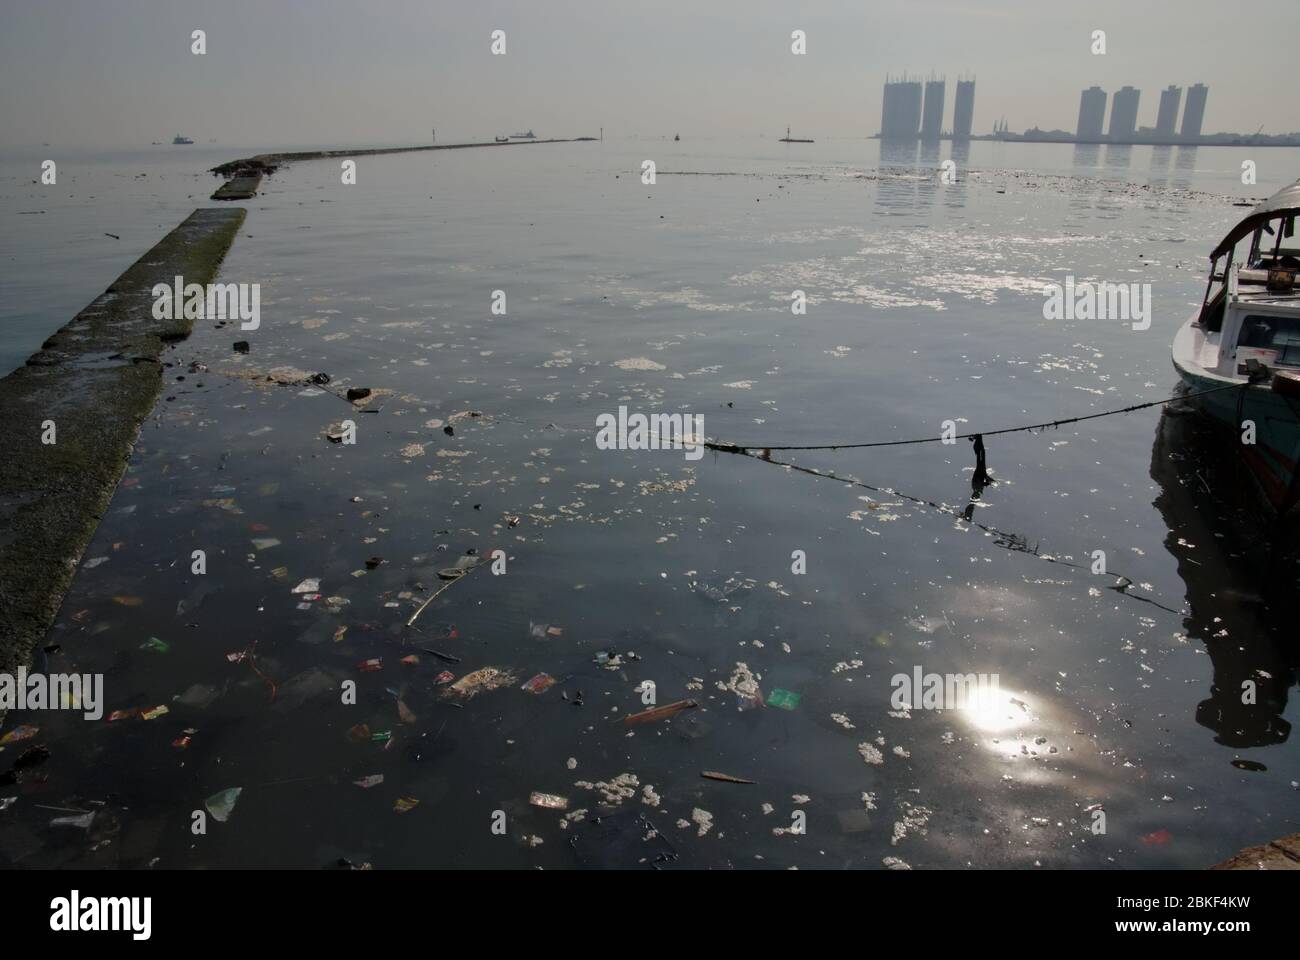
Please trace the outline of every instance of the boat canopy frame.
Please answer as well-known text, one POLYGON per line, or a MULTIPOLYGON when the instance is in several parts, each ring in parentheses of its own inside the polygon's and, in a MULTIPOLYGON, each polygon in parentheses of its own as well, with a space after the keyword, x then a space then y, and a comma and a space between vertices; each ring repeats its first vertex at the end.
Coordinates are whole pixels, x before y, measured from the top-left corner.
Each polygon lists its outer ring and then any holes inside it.
POLYGON ((1234 250, 1240 241, 1253 234, 1247 266, 1260 255, 1261 238, 1269 223, 1275 220, 1280 221, 1273 253, 1275 257, 1280 251, 1283 238, 1294 236, 1296 219, 1300 214, 1300 179, 1258 205, 1227 234, 1210 255, 1210 270, 1199 316, 1199 323, 1207 330, 1218 331, 1222 323, 1223 311, 1214 312, 1213 308, 1220 298, 1212 295, 1216 280, 1225 284, 1220 294, 1225 295, 1233 265, 1234 250), (1219 261, 1226 257, 1222 272, 1218 272, 1219 261))
POLYGON ((1287 218, 1293 226, 1295 217, 1300 214, 1300 179, 1258 205, 1226 235, 1210 255, 1211 261, 1216 261, 1233 249, 1240 240, 1266 225, 1274 219, 1287 218))

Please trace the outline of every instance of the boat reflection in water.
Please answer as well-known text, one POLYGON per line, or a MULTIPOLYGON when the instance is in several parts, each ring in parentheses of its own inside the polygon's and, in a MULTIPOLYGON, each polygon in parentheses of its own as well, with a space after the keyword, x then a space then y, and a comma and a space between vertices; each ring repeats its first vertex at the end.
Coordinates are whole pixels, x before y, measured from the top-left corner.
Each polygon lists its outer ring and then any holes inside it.
POLYGON ((1164 544, 1178 562, 1178 572, 1186 587, 1185 632, 1189 641, 1202 643, 1214 666, 1209 698, 1197 704, 1196 722, 1214 731, 1216 742, 1238 749, 1274 745, 1287 741, 1292 727, 1284 717, 1290 687, 1296 683, 1300 649, 1296 641, 1296 616, 1300 609, 1300 544, 1295 525, 1266 520, 1246 467, 1202 414, 1190 407, 1171 406, 1161 418, 1153 448, 1151 475, 1161 489, 1154 503, 1169 528, 1164 544), (1253 703, 1246 692, 1254 684, 1253 703))

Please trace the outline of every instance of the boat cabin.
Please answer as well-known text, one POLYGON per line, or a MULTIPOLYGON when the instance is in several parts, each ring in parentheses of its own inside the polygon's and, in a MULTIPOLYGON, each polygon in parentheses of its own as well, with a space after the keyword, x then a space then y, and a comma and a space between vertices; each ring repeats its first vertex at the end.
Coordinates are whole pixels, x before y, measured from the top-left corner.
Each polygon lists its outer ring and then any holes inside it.
POLYGON ((1196 326, 1203 332, 1205 345, 1217 350, 1216 374, 1232 378, 1261 379, 1279 370, 1300 371, 1300 285, 1296 284, 1300 261, 1300 237, 1296 237, 1296 220, 1300 213, 1300 180, 1255 207, 1220 243, 1212 253, 1209 280, 1196 326))

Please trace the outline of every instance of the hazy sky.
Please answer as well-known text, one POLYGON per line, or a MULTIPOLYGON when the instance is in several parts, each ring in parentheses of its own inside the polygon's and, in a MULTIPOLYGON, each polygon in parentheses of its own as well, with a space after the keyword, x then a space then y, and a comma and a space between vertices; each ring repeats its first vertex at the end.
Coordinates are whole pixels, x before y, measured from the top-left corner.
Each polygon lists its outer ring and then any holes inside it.
POLYGON ((1003 116, 1015 132, 1033 125, 1074 130, 1080 89, 1097 83, 1109 92, 1127 83, 1142 89, 1139 125, 1154 125, 1160 88, 1202 82, 1210 86, 1205 131, 1300 131, 1295 45, 1300 29, 1300 0, 1255 0, 1244 6, 1213 0, 731 0, 368 0, 0 0, 0 142, 10 145, 141 146, 182 132, 199 140, 270 147, 303 143, 425 142, 433 125, 442 141, 533 128, 540 135, 645 135, 772 135, 789 125, 811 137, 854 136, 878 132, 885 72, 946 73, 950 83, 943 128, 951 126, 952 82, 961 71, 977 74, 975 133, 985 133, 1003 116), (808 53, 797 57, 789 51, 791 30, 806 30, 808 53), (490 33, 506 31, 507 55, 490 55, 490 33), (192 30, 207 31, 207 55, 190 53, 192 30), (1107 55, 1091 54, 1091 32, 1106 30, 1107 55))

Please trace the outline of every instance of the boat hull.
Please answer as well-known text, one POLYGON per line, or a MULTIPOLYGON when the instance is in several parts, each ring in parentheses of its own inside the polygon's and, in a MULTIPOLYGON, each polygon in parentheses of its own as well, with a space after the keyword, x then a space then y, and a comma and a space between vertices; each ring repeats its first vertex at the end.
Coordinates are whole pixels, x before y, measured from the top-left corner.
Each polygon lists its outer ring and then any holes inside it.
POLYGON ((1190 362, 1175 349, 1173 358, 1175 367, 1190 394, 1215 391, 1195 398, 1190 402, 1227 431, 1226 440, 1237 448, 1264 496, 1278 513, 1288 513, 1300 499, 1300 483, 1297 479, 1297 462, 1300 458, 1300 400, 1286 397, 1274 391, 1269 383, 1247 384, 1243 381, 1228 378, 1190 362), (1246 420, 1255 423, 1254 444, 1243 442, 1246 420), (1221 389, 1238 383, 1240 389, 1221 389))

